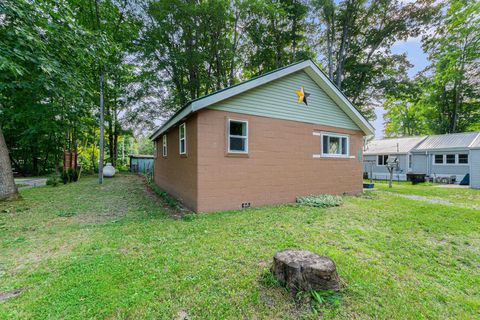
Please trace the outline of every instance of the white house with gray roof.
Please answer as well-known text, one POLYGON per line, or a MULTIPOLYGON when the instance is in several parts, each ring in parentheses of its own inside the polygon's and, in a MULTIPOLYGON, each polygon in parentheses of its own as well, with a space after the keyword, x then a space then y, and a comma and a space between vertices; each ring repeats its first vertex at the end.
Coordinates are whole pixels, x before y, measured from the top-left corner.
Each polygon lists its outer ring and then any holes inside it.
POLYGON ((467 183, 470 179, 472 187, 480 185, 480 141, 480 132, 466 132, 461 133, 415 137, 398 138, 377 140, 373 140, 366 145, 364 153, 364 168, 365 172, 369 172, 369 161, 374 161, 373 171, 372 175, 374 179, 384 179, 388 177, 388 172, 385 166, 388 157, 395 156, 399 157, 400 166, 399 170, 394 174, 395 179, 406 180, 406 173, 416 173, 425 174, 432 178, 448 178, 455 176, 457 184, 460 182, 467 183))

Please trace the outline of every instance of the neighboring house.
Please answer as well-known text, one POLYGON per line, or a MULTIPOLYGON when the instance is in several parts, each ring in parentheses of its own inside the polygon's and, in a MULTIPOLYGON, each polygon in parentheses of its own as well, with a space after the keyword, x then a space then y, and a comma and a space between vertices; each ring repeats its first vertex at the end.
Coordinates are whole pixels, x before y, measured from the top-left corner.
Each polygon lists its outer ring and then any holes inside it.
POLYGON ((152 134, 151 139, 155 141, 156 151, 154 170, 154 180, 158 186, 178 198, 190 209, 199 212, 233 209, 270 204, 293 202, 297 196, 327 193, 331 194, 358 193, 362 191, 362 153, 364 136, 373 134, 374 129, 328 78, 310 59, 285 67, 195 100, 187 104, 152 134))
POLYGON ((149 173, 153 172, 154 160, 154 156, 152 155, 146 155, 130 154, 129 156, 130 160, 130 164, 129 168, 130 172, 141 173, 149 173))
POLYGON ((465 176, 470 173, 470 149, 472 145, 478 138, 480 132, 467 132, 461 133, 438 135, 430 136, 420 144, 412 151, 413 157, 413 163, 412 170, 416 173, 425 173, 432 177, 445 177, 456 176, 456 181, 459 182, 464 179, 465 176))
POLYGON ((372 166, 372 179, 389 179, 389 173, 387 169, 387 161, 389 157, 397 157, 399 162, 399 169, 394 172, 394 180, 406 180, 406 174, 412 171, 412 155, 411 151, 424 140, 428 137, 425 136, 418 137, 392 138, 387 139, 373 140, 367 143, 364 152, 364 172, 367 173, 370 179, 370 166, 372 166))
POLYGON ((457 182, 468 180, 467 175, 470 177, 472 187, 477 184, 480 166, 478 163, 480 155, 478 155, 480 147, 480 132, 467 132, 461 133, 415 137, 399 138, 376 140, 370 141, 366 146, 364 153, 364 172, 369 172, 369 160, 375 161, 372 174, 374 179, 384 179, 388 177, 388 171, 386 170, 385 163, 389 156, 397 156, 400 161, 400 167, 398 171, 394 172, 394 179, 406 180, 406 173, 414 173, 425 174, 432 178, 447 178, 455 176, 457 182))
POLYGON ((472 146, 470 150, 470 185, 472 188, 476 188, 480 189, 480 134, 476 141, 472 144, 472 146))

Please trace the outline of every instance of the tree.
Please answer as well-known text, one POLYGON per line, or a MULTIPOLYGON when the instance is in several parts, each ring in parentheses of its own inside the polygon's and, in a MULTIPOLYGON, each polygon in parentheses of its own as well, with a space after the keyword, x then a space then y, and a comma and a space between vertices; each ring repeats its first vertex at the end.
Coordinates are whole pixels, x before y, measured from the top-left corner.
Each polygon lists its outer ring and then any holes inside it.
POLYGON ((445 16, 437 27, 436 32, 433 37, 425 39, 424 47, 429 54, 429 58, 432 64, 427 70, 433 73, 425 83, 425 95, 423 101, 432 131, 439 133, 449 133, 460 132, 474 128, 480 121, 480 68, 478 62, 480 58, 480 3, 475 1, 453 0, 446 11, 445 16))
POLYGON ((427 121, 424 114, 424 108, 422 108, 420 103, 422 96, 421 84, 417 81, 413 81, 404 76, 403 80, 397 83, 396 87, 386 92, 385 101, 383 106, 386 111, 384 118, 386 122, 385 130, 385 134, 387 137, 398 136, 409 136, 420 135, 428 133, 427 121))
POLYGON ((12 168, 8 150, 3 134, 1 127, 0 128, 0 200, 7 200, 14 199, 18 197, 18 192, 14 181, 12 168))
POLYGON ((312 4, 316 9, 314 19, 318 20, 317 32, 313 33, 319 43, 319 57, 321 62, 326 65, 329 77, 363 113, 366 117, 372 119, 374 115, 374 105, 381 101, 387 87, 403 74, 403 69, 409 66, 405 56, 392 54, 390 50, 392 46, 396 41, 418 36, 438 12, 438 7, 433 5, 433 1, 428 0, 405 4, 399 1, 392 0, 375 1, 353 0, 345 0, 338 3, 330 0, 313 0, 312 4))

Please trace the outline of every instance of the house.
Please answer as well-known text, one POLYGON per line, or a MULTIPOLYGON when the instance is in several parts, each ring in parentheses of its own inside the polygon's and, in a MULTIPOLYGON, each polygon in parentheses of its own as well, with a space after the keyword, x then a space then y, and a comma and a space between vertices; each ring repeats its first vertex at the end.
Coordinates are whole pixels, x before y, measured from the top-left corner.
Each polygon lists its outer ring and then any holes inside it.
POLYGON ((161 188, 179 199, 190 209, 200 212, 234 209, 280 203, 294 202, 297 196, 327 193, 331 194, 358 193, 362 191, 362 153, 364 136, 373 134, 374 129, 329 79, 310 59, 274 71, 194 100, 183 107, 150 136, 156 146, 154 165, 154 181, 161 188))
POLYGON ((406 180, 406 174, 412 171, 412 155, 411 151, 420 143, 428 137, 424 136, 419 136, 417 137, 389 138, 390 139, 373 140, 367 143, 364 150, 364 171, 369 178, 376 179, 389 179, 390 175, 387 169, 387 161, 389 157, 397 157, 399 164, 399 169, 394 172, 394 180, 406 180), (370 178, 370 171, 372 176, 370 178))
POLYGON ((440 177, 446 177, 455 176, 457 182, 462 181, 466 175, 470 173, 470 149, 472 145, 477 139, 480 133, 478 132, 467 132, 463 133, 436 135, 430 136, 421 143, 412 151, 413 159, 412 171, 418 173, 425 173, 433 178, 440 177))
POLYGON ((398 138, 377 140, 370 141, 365 147, 364 156, 364 172, 369 174, 370 163, 373 163, 372 172, 373 179, 384 179, 388 177, 385 165, 387 157, 397 156, 400 161, 400 166, 398 171, 394 172, 394 179, 406 180, 406 173, 414 173, 425 174, 433 179, 455 177, 456 182, 471 180, 471 186, 474 187, 478 180, 479 172, 478 155, 480 147, 480 132, 467 132, 461 133, 415 137, 398 138))
POLYGON ((480 189, 480 134, 476 141, 472 144, 470 151, 470 187, 480 189))
POLYGON ((130 154, 129 157, 130 161, 129 170, 130 172, 141 173, 149 173, 153 172, 153 168, 154 156, 152 155, 130 154))

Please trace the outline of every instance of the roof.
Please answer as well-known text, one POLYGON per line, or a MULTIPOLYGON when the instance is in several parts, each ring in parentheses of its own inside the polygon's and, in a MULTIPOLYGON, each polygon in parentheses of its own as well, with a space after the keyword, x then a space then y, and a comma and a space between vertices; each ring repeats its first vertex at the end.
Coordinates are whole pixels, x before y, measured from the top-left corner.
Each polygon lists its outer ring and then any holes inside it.
POLYGON ((129 157, 132 158, 154 158, 154 155, 148 155, 134 154, 130 154, 129 157))
POLYGON ((192 113, 229 98, 254 88, 298 71, 304 70, 325 92, 356 124, 366 135, 374 135, 374 128, 335 85, 318 67, 312 60, 305 60, 264 74, 259 76, 199 98, 191 101, 178 111, 151 135, 149 139, 154 140, 160 135, 192 113))
POLYGON ((364 155, 390 154, 405 154, 409 152, 413 149, 427 137, 425 136, 418 136, 414 137, 391 138, 378 140, 373 140, 368 143, 364 152, 364 155))
POLYGON ((437 150, 456 149, 468 149, 472 144, 477 142, 480 132, 466 132, 462 133, 458 133, 439 135, 434 135, 430 136, 421 143, 415 149, 419 151, 437 150))
POLYGON ((472 143, 471 148, 474 149, 480 149, 480 132, 479 134, 475 141, 473 142, 472 143))

